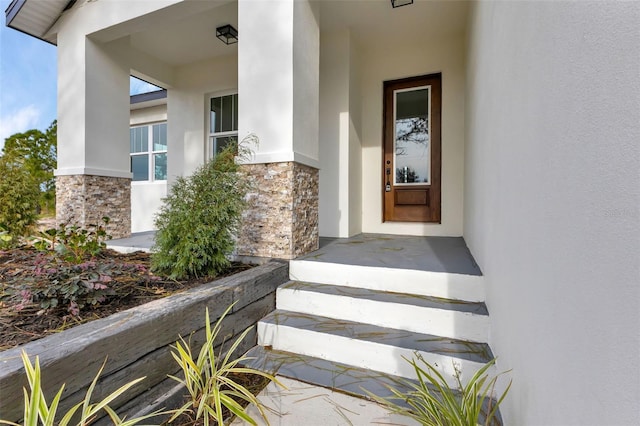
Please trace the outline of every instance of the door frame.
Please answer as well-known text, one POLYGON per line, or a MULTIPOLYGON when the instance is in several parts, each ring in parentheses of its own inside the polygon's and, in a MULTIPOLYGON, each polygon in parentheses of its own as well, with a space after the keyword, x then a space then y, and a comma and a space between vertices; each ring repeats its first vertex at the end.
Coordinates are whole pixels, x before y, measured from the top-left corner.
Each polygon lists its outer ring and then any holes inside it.
POLYGON ((413 77, 384 81, 383 86, 383 129, 381 178, 382 204, 382 214, 383 222, 408 222, 441 223, 441 179, 442 157, 441 135, 442 93, 442 73, 433 73, 413 77), (410 189, 426 191, 428 199, 428 208, 424 208, 424 212, 417 214, 406 214, 401 211, 399 215, 396 210, 418 211, 420 209, 411 207, 397 209, 395 205, 396 191, 393 184, 395 179, 391 178, 391 192, 386 191, 387 178, 386 171, 387 167, 391 166, 392 171, 395 175, 395 167, 393 155, 394 131, 394 91, 408 89, 421 86, 431 86, 431 107, 430 126, 431 132, 429 139, 431 153, 430 176, 430 185, 414 185, 410 189))

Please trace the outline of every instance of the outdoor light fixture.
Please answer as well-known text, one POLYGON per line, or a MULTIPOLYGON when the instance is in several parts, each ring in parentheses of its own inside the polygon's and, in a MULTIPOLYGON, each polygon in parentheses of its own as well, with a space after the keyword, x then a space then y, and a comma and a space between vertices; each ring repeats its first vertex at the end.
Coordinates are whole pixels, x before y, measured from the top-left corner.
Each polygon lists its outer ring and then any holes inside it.
POLYGON ((408 5, 413 4, 413 0, 391 0, 392 7, 395 8, 408 5))
POLYGON ((228 24, 223 26, 216 28, 216 37, 228 45, 233 44, 238 42, 238 31, 231 25, 228 24))

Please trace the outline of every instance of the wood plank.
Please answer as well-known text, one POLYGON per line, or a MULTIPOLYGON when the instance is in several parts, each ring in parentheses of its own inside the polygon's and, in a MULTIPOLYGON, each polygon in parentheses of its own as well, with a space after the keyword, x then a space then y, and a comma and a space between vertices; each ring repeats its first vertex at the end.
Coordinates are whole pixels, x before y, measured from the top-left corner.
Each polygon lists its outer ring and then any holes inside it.
MULTIPOLYGON (((0 353, 0 418, 17 421, 22 415, 23 396, 22 389, 26 384, 20 353, 23 349, 33 358, 39 356, 43 374, 43 386, 45 395, 54 395, 62 384, 66 383, 63 399, 87 387, 107 356, 109 361, 103 373, 105 377, 119 371, 161 348, 174 343, 178 335, 186 336, 193 331, 203 327, 205 306, 209 307, 211 318, 218 318, 233 301, 239 300, 235 310, 240 310, 238 318, 242 317, 242 306, 248 306, 247 314, 258 307, 251 307, 251 302, 273 293, 278 286, 288 280, 288 263, 271 262, 184 292, 115 314, 109 317, 78 326, 64 332, 0 353)), ((159 364, 166 362, 168 352, 156 354, 159 364)), ((146 373, 140 372, 133 377, 138 377, 146 373)))

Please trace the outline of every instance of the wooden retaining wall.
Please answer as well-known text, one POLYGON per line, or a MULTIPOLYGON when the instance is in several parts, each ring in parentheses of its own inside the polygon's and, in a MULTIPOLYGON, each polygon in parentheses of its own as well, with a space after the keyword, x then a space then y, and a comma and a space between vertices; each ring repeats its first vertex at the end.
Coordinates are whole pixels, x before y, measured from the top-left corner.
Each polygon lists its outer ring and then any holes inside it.
MULTIPOLYGON (((96 401, 129 381, 142 376, 146 378, 113 404, 112 408, 121 413, 120 407, 129 412, 138 412, 136 405, 152 406, 150 399, 158 399, 158 395, 165 395, 168 388, 175 388, 175 382, 167 381, 167 374, 175 374, 178 368, 170 353, 170 346, 182 335, 186 341, 190 335, 192 346, 197 352, 204 339, 205 307, 209 308, 211 322, 217 320, 228 306, 236 302, 232 311, 225 319, 224 335, 227 341, 253 325, 265 315, 275 309, 275 289, 288 280, 288 263, 273 261, 240 273, 163 299, 133 308, 0 353, 0 419, 19 421, 23 414, 23 387, 28 386, 20 355, 24 349, 33 360, 36 355, 40 358, 45 394, 49 403, 63 382, 65 387, 60 409, 65 411, 82 398, 106 357, 107 362, 92 400, 96 401)), ((238 356, 256 343, 255 326, 238 352, 238 356)))

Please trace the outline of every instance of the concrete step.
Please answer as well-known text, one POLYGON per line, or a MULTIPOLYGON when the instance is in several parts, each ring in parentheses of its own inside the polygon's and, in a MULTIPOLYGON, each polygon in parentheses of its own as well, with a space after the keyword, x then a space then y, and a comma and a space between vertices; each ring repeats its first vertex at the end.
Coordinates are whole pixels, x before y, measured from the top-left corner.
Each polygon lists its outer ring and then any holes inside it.
MULTIPOLYGON (((418 383, 414 380, 387 374, 371 370, 309 356, 274 350, 267 349, 261 346, 256 346, 246 353, 249 359, 244 365, 270 374, 293 379, 306 383, 327 388, 353 396, 371 399, 371 394, 384 398, 393 397, 390 387, 405 395, 414 390, 418 383)), ((496 401, 485 401, 485 413, 489 412, 491 407, 496 401)), ((499 412, 497 417, 491 425, 498 426, 502 424, 499 412)), ((407 407, 408 405, 406 401, 394 398, 396 404, 407 407)), ((433 386, 428 385, 429 389, 437 395, 437 391, 433 386)), ((480 424, 485 424, 485 418, 482 414, 480 424)))
POLYGON ((455 273, 439 272, 388 267, 353 265, 338 263, 315 261, 308 257, 304 259, 298 259, 290 261, 290 278, 295 281, 310 282, 343 286, 364 288, 372 290, 386 291, 476 302, 482 302, 485 298, 485 294, 482 275, 470 275, 455 273))
POLYGON ((281 310, 299 312, 337 319, 366 323, 384 327, 483 343, 488 341, 489 318, 485 303, 443 299, 434 297, 342 286, 291 281, 277 288, 277 308, 281 310))
POLYGON ((328 388, 359 397, 369 398, 367 391, 379 397, 388 397, 392 396, 389 386, 393 387, 402 392, 407 392, 411 389, 406 383, 415 383, 415 381, 367 369, 360 368, 341 363, 299 354, 267 349, 262 346, 256 346, 245 354, 251 359, 243 365, 271 374, 283 376, 311 384, 328 388))
POLYGON ((281 310, 277 309, 258 323, 258 344, 277 350, 310 356, 403 377, 414 378, 416 373, 406 359, 412 359, 417 352, 428 362, 440 369, 451 385, 455 385, 454 376, 457 368, 461 371, 461 377, 463 384, 483 365, 494 357, 487 344, 468 341, 383 327, 351 321, 334 319, 316 315, 281 310))

